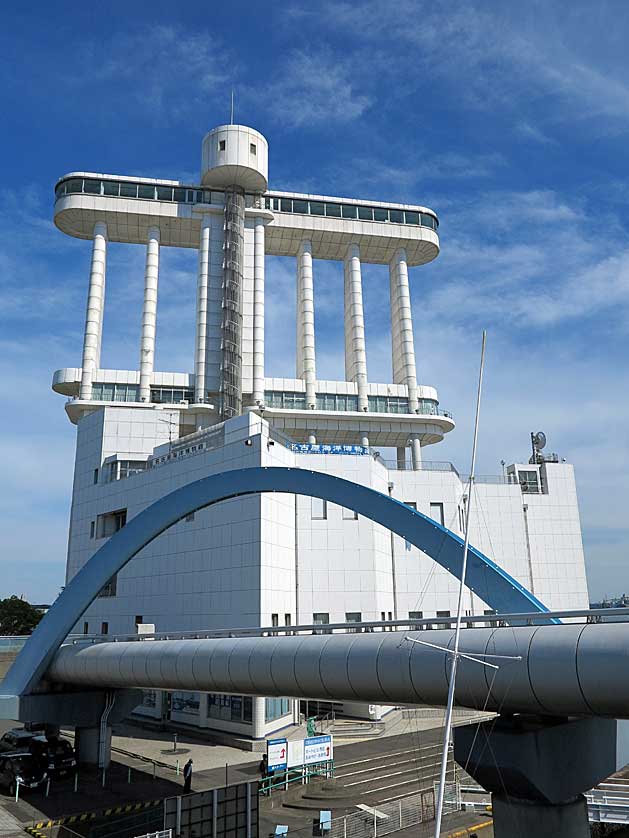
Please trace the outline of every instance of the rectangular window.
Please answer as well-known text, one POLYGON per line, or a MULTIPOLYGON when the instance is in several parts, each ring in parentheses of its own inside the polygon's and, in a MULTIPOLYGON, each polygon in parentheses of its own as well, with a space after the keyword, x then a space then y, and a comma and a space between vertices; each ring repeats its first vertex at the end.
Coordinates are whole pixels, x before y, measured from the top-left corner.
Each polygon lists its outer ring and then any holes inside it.
POLYGON ((353 219, 357 219, 357 207, 354 205, 342 205, 341 210, 343 218, 353 219))
POLYGON ((127 509, 121 509, 97 516, 97 538, 105 538, 109 537, 118 531, 126 524, 127 516, 127 509))
POLYGON ((362 220, 373 221, 373 211, 371 207, 358 207, 358 217, 362 220))
POLYGON ((292 199, 280 198, 280 210, 283 212, 292 212, 292 199))
POLYGON ((243 699, 243 722, 250 723, 252 722, 252 697, 245 696, 243 699))
POLYGON ((117 590, 117 574, 115 574, 103 587, 99 592, 97 596, 100 598, 108 597, 112 597, 116 596, 117 590))
POLYGON ((254 143, 250 143, 250 153, 255 156, 257 155, 257 149, 255 144, 254 143))
POLYGON ((291 614, 289 613, 285 613, 284 618, 284 622, 285 626, 290 626, 292 623, 291 614))
MULTIPOLYGON (((313 615, 313 625, 319 625, 323 626, 329 624, 329 613, 321 612, 314 612, 313 615)), ((316 630, 315 628, 314 634, 319 634, 328 633, 323 630, 316 630)))
POLYGON ((331 217, 341 217, 341 206, 337 204, 326 204, 325 206, 326 212, 326 216, 331 217))
POLYGON ((444 521, 444 507, 443 503, 436 503, 430 502, 430 517, 434 520, 438 522, 441 526, 445 526, 444 521))
POLYGON ((82 189, 82 184, 83 184, 82 180, 77 179, 73 179, 66 182, 66 190, 67 194, 81 193, 82 189))
POLYGON ((437 225, 436 221, 432 215, 421 213, 421 225, 428 227, 432 229, 436 229, 437 225))
POLYGON ((84 192, 90 194, 94 194, 101 195, 101 182, 94 180, 87 180, 87 178, 84 182, 84 192))
POLYGON ((103 185, 104 187, 104 193, 106 196, 110 196, 119 197, 120 185, 118 182, 105 181, 103 185))
POLYGON ((406 211, 405 214, 406 224, 419 225, 420 221, 419 214, 418 212, 406 211))
POLYGON ((392 223, 403 223, 404 219, 403 212, 399 210, 395 210, 391 209, 389 212, 389 218, 392 223))
POLYGON ((265 721, 268 722, 273 721, 287 715, 290 711, 290 703, 289 699, 283 698, 265 698, 265 721))
MULTIPOLYGON (((345 617, 345 623, 358 623, 362 622, 362 616, 361 612, 346 612, 345 617)), ((357 628, 347 628, 348 633, 355 633, 361 630, 357 628)))
POLYGON ((384 209, 375 208, 373 212, 374 212, 374 220, 380 222, 386 222, 388 219, 388 210, 384 209))
POLYGON ((137 198, 137 192, 138 188, 137 184, 122 182, 120 185, 120 196, 122 197, 137 198))
POLYGON ((404 504, 409 507, 415 510, 417 510, 417 504, 418 503, 414 502, 405 501, 404 504))
POLYGON ((83 624, 83 634, 86 635, 89 633, 89 624, 86 620, 83 624))
POLYGON ((342 510, 342 518, 345 520, 358 520, 358 513, 353 510, 343 507, 342 510))
POLYGON ((293 202, 293 213, 308 214, 308 202, 304 200, 298 200, 296 198, 293 202))
MULTIPOLYGON (((409 619, 414 620, 422 620, 423 618, 423 611, 409 611, 409 619)), ((421 629, 422 627, 423 626, 419 626, 415 627, 411 626, 411 628, 421 629)))
POLYGON ((173 190, 172 187, 158 186, 157 189, 157 199, 161 201, 172 201, 173 190))
POLYGON ((101 635, 107 635, 108 633, 109 626, 107 621, 103 621, 101 624, 101 635))
MULTIPOLYGON (((452 616, 449 610, 439 610, 435 613, 438 618, 448 617, 452 616)), ((450 627, 450 623, 437 623, 436 628, 446 629, 450 627)))
POLYGON ((279 626, 279 614, 275 613, 271 615, 271 624, 274 628, 279 626))
POLYGON ((312 497, 311 500, 311 516, 312 520, 327 520, 327 501, 317 498, 312 497))
POLYGON ((94 484, 98 484, 99 470, 100 469, 96 468, 93 473, 93 482, 94 484))
POLYGON ((323 216, 325 212, 324 205, 322 202, 316 202, 310 201, 310 212, 312 215, 323 216))
POLYGON ((138 187, 138 197, 144 199, 155 199, 155 188, 153 185, 141 184, 138 187))
POLYGON ((96 522, 91 520, 90 525, 90 539, 94 538, 95 532, 95 528, 96 522))
POLYGON ((174 201, 179 202, 186 202, 186 190, 179 188, 174 188, 173 197, 174 195, 174 201))
POLYGON ((135 625, 137 626, 141 624, 143 624, 144 620, 143 619, 143 615, 136 615, 135 618, 135 625))
POLYGON ((225 151, 226 149, 226 141, 224 140, 220 140, 219 143, 219 151, 225 151))

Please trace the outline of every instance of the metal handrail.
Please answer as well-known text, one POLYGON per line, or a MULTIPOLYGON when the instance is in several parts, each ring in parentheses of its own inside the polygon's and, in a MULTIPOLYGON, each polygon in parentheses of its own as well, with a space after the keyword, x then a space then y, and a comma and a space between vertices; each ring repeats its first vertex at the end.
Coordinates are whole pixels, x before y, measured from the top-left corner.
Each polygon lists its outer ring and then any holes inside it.
MULTIPOLYGON (((362 631, 368 633, 375 630, 385 631, 404 630, 430 630, 437 624, 441 626, 450 626, 456 622, 456 617, 439 616, 430 618, 356 622, 347 623, 311 624, 278 627, 274 626, 202 630, 185 632, 178 631, 141 634, 99 635, 68 635, 68 639, 74 643, 83 642, 119 642, 153 640, 208 639, 224 637, 257 636, 289 636, 306 633, 328 634, 337 631, 356 633, 362 631)), ((614 608, 551 611, 545 612, 485 614, 465 617, 465 622, 473 627, 500 626, 511 622, 532 625, 542 622, 546 624, 551 618, 566 619, 585 618, 585 622, 596 623, 622 618, 629 622, 629 607, 614 608)))

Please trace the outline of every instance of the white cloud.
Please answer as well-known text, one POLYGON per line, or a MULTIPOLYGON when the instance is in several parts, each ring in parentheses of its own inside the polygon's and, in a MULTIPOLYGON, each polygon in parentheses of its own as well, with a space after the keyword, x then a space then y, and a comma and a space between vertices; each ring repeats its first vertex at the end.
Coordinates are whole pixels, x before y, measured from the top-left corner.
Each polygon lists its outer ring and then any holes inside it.
POLYGON ((306 49, 295 49, 289 53, 285 62, 279 65, 275 77, 263 91, 256 89, 248 95, 262 101, 266 110, 276 121, 291 128, 326 125, 333 126, 351 122, 361 117, 371 104, 371 98, 360 91, 360 78, 352 65, 327 49, 312 50, 306 49))

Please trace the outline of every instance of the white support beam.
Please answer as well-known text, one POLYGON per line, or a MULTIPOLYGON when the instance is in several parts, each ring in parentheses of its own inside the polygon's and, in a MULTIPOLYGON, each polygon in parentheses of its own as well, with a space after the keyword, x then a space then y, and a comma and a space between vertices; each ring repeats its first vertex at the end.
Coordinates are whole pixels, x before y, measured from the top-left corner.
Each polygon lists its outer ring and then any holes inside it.
POLYGON ((207 400, 206 373, 206 352, 208 321, 208 286, 211 222, 211 216, 207 215, 202 218, 199 251, 196 316, 195 361, 195 403, 203 403, 207 400))
POLYGON ((253 302, 253 402, 259 405, 264 404, 265 348, 264 303, 265 264, 265 227, 263 218, 257 216, 255 220, 254 235, 254 279, 253 302))
POLYGON ((92 254, 88 294, 82 360, 82 370, 79 399, 91 400, 94 371, 100 366, 100 354, 102 338, 106 266, 107 226, 104 222, 99 221, 94 225, 92 254))
POLYGON ((361 270, 359 246, 353 244, 348 247, 345 259, 344 270, 344 296, 345 304, 344 319, 346 356, 345 361, 346 379, 357 383, 358 403, 359 410, 367 411, 368 407, 367 380, 367 366, 361 270))
POLYGON ((312 260, 312 246, 310 241, 304 240, 301 245, 298 256, 297 269, 297 360, 298 364, 297 377, 304 380, 306 392, 306 409, 316 409, 316 370, 315 347, 314 296, 312 260))
POLYGON ((154 226, 149 228, 148 233, 144 282, 144 296, 142 316, 140 351, 140 369, 139 400, 146 403, 150 402, 150 389, 154 367, 156 330, 158 281, 159 271, 160 243, 160 229, 154 226))

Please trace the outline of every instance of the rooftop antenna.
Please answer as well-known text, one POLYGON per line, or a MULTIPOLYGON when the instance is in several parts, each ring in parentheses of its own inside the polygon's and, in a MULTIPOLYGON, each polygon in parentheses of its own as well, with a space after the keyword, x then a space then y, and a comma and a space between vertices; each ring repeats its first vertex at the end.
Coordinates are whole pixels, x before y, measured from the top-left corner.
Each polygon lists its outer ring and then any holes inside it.
POLYGON ((232 87, 231 94, 231 103, 230 120, 230 124, 234 125, 234 92, 232 87))

